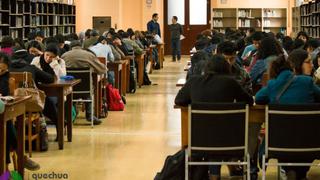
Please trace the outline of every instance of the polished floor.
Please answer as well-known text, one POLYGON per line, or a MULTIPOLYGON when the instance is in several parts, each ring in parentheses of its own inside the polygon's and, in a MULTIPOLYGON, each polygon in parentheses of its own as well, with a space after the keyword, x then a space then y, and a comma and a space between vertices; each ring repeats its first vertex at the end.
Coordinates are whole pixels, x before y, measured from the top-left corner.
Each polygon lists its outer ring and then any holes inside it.
MULTIPOLYGON (((127 103, 124 112, 109 112, 108 118, 104 120, 102 124, 91 129, 85 121, 81 119, 81 115, 74 126, 73 133, 73 142, 65 142, 64 150, 58 150, 58 144, 52 140, 56 137, 54 128, 49 129, 50 139, 49 150, 46 152, 34 152, 32 159, 41 164, 41 170, 34 172, 26 171, 26 179, 45 179, 44 176, 55 175, 57 179, 84 180, 152 180, 157 172, 161 170, 166 156, 174 153, 178 151, 180 147, 180 111, 173 108, 175 95, 179 89, 175 85, 178 79, 184 77, 186 73, 182 70, 186 62, 186 57, 181 63, 176 62, 172 63, 168 57, 164 64, 164 69, 155 71, 150 76, 152 83, 158 85, 144 86, 137 90, 135 94, 126 94, 127 103)), ((224 166, 222 175, 227 176, 227 171, 224 166)), ((274 175, 269 179, 274 179, 274 175)), ((313 171, 319 171, 319 167, 318 169, 313 171)))

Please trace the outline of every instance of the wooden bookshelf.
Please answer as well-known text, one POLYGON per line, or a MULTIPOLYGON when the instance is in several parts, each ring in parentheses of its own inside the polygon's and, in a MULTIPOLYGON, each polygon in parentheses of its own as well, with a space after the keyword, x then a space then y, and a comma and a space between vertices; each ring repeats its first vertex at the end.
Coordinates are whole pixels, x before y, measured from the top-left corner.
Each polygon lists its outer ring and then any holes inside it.
POLYGON ((245 30, 249 28, 254 27, 257 31, 261 31, 262 29, 262 9, 260 8, 239 8, 238 11, 238 29, 243 29, 245 30))
POLYGON ((211 16, 212 23, 211 21, 212 28, 222 32, 228 27, 232 29, 238 29, 245 30, 249 28, 254 27, 258 31, 274 32, 275 33, 281 32, 286 34, 287 24, 287 8, 213 8, 211 16))
POLYGON ((212 23, 211 21, 212 28, 220 32, 224 33, 225 28, 230 27, 228 28, 235 29, 237 28, 237 9, 235 8, 213 8, 212 11, 211 17, 212 23))
POLYGON ((76 8, 72 0, 0 0, 0 36, 10 35, 14 38, 18 37, 26 40, 29 33, 37 29, 43 30, 45 36, 53 36, 59 33, 64 34, 69 34, 75 32, 75 14, 76 8))
POLYGON ((267 32, 271 32, 276 33, 281 32, 286 35, 287 33, 287 9, 285 8, 264 8, 263 11, 263 22, 262 27, 263 25, 263 31, 267 32))
POLYGON ((302 5, 300 7, 300 17, 301 31, 303 31, 307 32, 310 37, 316 38, 320 38, 320 0, 316 0, 302 5))

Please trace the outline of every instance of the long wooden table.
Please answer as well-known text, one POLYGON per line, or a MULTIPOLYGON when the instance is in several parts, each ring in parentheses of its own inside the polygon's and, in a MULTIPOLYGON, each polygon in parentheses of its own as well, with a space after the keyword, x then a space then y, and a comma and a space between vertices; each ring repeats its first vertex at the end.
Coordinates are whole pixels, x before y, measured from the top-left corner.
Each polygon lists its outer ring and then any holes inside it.
POLYGON ((38 88, 44 91, 45 91, 46 95, 49 96, 54 96, 58 98, 58 115, 57 130, 58 134, 57 135, 58 139, 59 149, 63 149, 64 145, 63 131, 64 127, 64 120, 65 114, 66 112, 67 122, 67 137, 69 142, 73 141, 72 140, 72 102, 73 96, 72 91, 72 87, 76 85, 82 81, 80 79, 76 79, 74 80, 69 80, 67 81, 63 80, 59 80, 53 83, 49 84, 40 84, 38 88), (64 96, 68 97, 67 98, 66 105, 66 109, 65 107, 64 100, 64 96))
POLYGON ((163 68, 164 54, 164 43, 160 43, 162 44, 157 44, 158 54, 160 66, 160 68, 163 68))
POLYGON ((3 174, 6 170, 6 125, 7 121, 12 120, 16 117, 17 131, 17 147, 18 167, 18 171, 23 178, 24 174, 24 161, 25 141, 24 143, 25 137, 25 103, 29 98, 30 100, 31 96, 25 96, 23 97, 16 97, 14 101, 10 102, 5 105, 5 112, 1 114, 0 115, 0 174, 3 174))
MULTIPOLYGON (((175 105, 174 108, 176 109, 180 109, 181 111, 181 146, 182 148, 187 146, 188 144, 188 107, 183 106, 179 106, 175 105)), ((265 106, 263 105, 254 105, 249 108, 249 123, 263 123, 265 120, 265 106)))

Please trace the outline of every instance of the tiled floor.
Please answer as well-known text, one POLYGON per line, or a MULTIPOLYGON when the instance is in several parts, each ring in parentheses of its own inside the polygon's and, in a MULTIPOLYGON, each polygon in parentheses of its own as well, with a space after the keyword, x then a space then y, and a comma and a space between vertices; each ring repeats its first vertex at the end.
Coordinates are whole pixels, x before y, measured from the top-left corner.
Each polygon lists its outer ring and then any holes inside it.
MULTIPOLYGON (((58 144, 52 140, 55 138, 55 129, 49 129, 51 143, 50 141, 48 152, 34 152, 33 159, 41 164, 41 170, 34 172, 26 171, 26 179, 41 179, 46 175, 56 175, 56 179, 84 180, 152 180, 157 172, 161 170, 165 159, 167 155, 172 154, 178 151, 180 147, 180 113, 178 109, 173 109, 174 99, 178 89, 175 85, 178 79, 184 77, 186 73, 182 70, 186 62, 186 58, 181 62, 171 62, 169 57, 164 64, 164 69, 155 71, 150 76, 151 81, 159 85, 144 86, 137 90, 135 94, 126 94, 127 104, 124 112, 110 112, 108 117, 102 124, 91 129, 82 119, 78 120, 73 130, 73 143, 65 142, 64 150, 58 150, 58 144)), ((222 175, 227 176, 227 170, 224 166, 222 175)), ((276 179, 273 176, 268 179, 276 179)), ((268 173, 274 175, 277 173, 268 173)), ((319 175, 316 179, 320 179, 319 175)))

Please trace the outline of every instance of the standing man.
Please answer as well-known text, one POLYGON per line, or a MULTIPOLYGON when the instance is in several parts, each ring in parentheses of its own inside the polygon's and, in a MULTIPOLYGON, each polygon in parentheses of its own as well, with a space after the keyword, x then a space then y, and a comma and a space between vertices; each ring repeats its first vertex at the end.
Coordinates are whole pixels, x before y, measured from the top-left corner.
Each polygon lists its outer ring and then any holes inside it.
POLYGON ((179 62, 181 58, 181 46, 180 37, 183 33, 182 24, 181 26, 178 22, 177 24, 178 19, 177 16, 173 16, 172 19, 172 23, 173 24, 169 25, 169 29, 171 34, 171 39, 172 57, 172 61, 174 62, 176 61, 176 57, 177 58, 179 62))
POLYGON ((155 32, 157 34, 161 37, 160 26, 158 22, 157 22, 159 17, 158 16, 157 12, 156 14, 155 12, 152 16, 152 20, 150 20, 147 24, 147 29, 149 33, 155 32))

